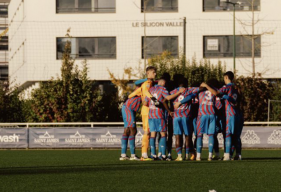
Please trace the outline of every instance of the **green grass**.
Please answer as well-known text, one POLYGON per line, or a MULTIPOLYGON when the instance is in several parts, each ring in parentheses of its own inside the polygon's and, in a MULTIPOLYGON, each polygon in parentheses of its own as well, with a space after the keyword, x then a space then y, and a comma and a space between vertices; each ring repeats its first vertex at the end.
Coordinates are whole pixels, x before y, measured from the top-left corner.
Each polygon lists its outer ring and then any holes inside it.
POLYGON ((203 161, 199 162, 193 162, 189 161, 181 162, 169 162, 155 161, 151 162, 119 161, 120 150, 11 150, 0 151, 0 191, 63 191, 127 191, 174 191, 172 192, 185 191, 207 192, 211 189, 214 189, 218 192, 231 191, 243 191, 247 192, 252 191, 256 192, 281 191, 281 150, 243 150, 243 161, 231 161, 227 162, 219 161, 208 162, 206 159, 207 155, 207 151, 203 150, 203 161))

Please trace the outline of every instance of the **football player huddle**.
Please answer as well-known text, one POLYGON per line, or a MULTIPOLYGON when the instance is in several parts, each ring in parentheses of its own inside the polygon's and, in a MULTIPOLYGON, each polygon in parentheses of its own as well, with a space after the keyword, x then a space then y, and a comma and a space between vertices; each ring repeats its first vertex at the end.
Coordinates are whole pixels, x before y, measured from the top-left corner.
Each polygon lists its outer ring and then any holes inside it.
POLYGON ((143 161, 162 160, 172 161, 172 139, 174 134, 176 140, 175 146, 177 157, 174 161, 192 160, 201 161, 201 155, 203 144, 203 134, 208 135, 209 140, 208 145, 209 150, 208 161, 217 160, 242 160, 241 152, 242 148, 240 136, 242 132, 244 122, 242 110, 239 109, 239 104, 241 97, 241 92, 233 82, 234 78, 233 72, 229 71, 223 75, 225 85, 221 87, 219 82, 215 79, 211 79, 206 82, 198 83, 188 86, 188 80, 182 75, 178 74, 174 75, 174 81, 170 81, 170 76, 167 72, 160 78, 155 81, 156 73, 156 67, 150 66, 146 68, 147 78, 139 80, 135 82, 136 90, 130 94, 122 107, 122 115, 124 123, 124 132, 121 141, 121 153, 120 160, 139 160, 143 161), (135 117, 142 103, 141 113, 143 126, 142 153, 141 158, 137 157, 135 153, 135 136, 137 132, 135 117), (222 133, 224 140, 224 154, 221 159, 219 151, 218 133, 222 133), (127 151, 128 139, 130 149, 131 157, 126 156, 127 151), (158 141, 158 153, 156 153, 156 141, 158 141), (148 148, 150 148, 150 155, 148 155, 148 148), (185 150, 183 155, 183 146, 185 150))

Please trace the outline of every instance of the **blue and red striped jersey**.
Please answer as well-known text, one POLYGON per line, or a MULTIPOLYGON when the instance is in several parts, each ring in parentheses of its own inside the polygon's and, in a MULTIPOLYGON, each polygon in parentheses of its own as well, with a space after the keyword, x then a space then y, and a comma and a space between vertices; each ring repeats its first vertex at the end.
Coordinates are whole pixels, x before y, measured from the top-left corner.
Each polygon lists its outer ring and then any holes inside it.
MULTIPOLYGON (((238 91, 235 87, 233 83, 230 83, 226 85, 219 89, 219 93, 222 95, 229 95, 227 96, 232 97, 233 100, 236 101, 238 96, 238 91)), ((231 116, 235 115, 236 113, 235 104, 230 102, 231 101, 225 100, 225 107, 226 115, 231 116)))
POLYGON ((141 96, 136 96, 128 99, 127 100, 123 105, 127 107, 129 109, 136 112, 139 110, 141 102, 141 96))
POLYGON ((215 106, 217 110, 220 110, 223 106, 221 101, 219 97, 216 97, 215 106))
MULTIPOLYGON (((146 97, 145 100, 149 105, 149 119, 164 119, 165 117, 165 109, 157 107, 156 107, 154 103, 150 98, 146 97)), ((156 86, 151 87, 149 91, 153 97, 155 97, 158 101, 162 103, 163 101, 169 94, 166 88, 162 86, 158 85, 154 85, 156 86)))
MULTIPOLYGON (((174 118, 179 117, 188 117, 190 116, 191 104, 192 103, 184 103, 186 104, 182 104, 179 108, 174 111, 174 118)), ((184 92, 177 97, 173 103, 179 102, 183 100, 186 97, 191 94, 197 94, 199 91, 199 87, 188 87, 190 88, 186 88, 184 92)), ((178 92, 181 87, 177 88, 170 92, 170 94, 174 94, 178 92)))
POLYGON ((215 108, 214 108, 216 105, 216 96, 211 93, 211 92, 207 90, 200 93, 199 94, 199 108, 198 115, 214 115, 215 113, 215 108))

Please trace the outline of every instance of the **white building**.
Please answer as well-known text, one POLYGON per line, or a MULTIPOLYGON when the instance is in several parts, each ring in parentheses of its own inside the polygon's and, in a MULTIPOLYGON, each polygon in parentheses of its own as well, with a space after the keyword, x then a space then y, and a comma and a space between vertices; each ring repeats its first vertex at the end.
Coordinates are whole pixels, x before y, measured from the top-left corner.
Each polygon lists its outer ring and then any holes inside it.
POLYGON ((8 5, 10 0, 1 0, 0 3, 0 35, 1 33, 0 42, 0 80, 7 80, 8 78, 8 62, 9 58, 8 51, 8 37, 6 31, 6 30, 8 26, 8 5))
MULTIPOLYGON (((11 0, 9 7, 9 74, 11 79, 15 80, 21 87, 26 88, 37 82, 48 80, 60 73, 61 62, 60 58, 65 40, 66 29, 71 28, 72 55, 76 57, 77 64, 85 58, 88 62, 90 79, 101 81, 109 81, 108 69, 116 75, 122 76, 124 67, 143 67, 144 60, 143 45, 143 37, 146 30, 146 57, 159 53, 165 50, 171 51, 174 56, 178 56, 181 50, 185 50, 188 59, 196 55, 196 59, 209 58, 215 65, 219 59, 226 64, 227 70, 233 70, 233 5, 225 3, 226 0, 148 0, 146 10, 142 9, 144 0, 11 0), (186 48, 184 49, 184 17, 186 17, 186 48), (146 19, 146 27, 144 27, 144 19, 146 19)), ((262 20, 256 24, 254 32, 257 36, 255 43, 255 63, 255 70, 266 78, 281 78, 280 64, 281 58, 281 18, 279 11, 281 4, 281 0, 255 0, 254 10, 255 20, 262 20)), ((239 75, 251 75, 252 71, 251 56, 251 41, 247 35, 252 34, 252 27, 240 23, 251 22, 252 14, 250 5, 247 0, 239 0, 243 3, 236 6, 236 69, 239 75)))

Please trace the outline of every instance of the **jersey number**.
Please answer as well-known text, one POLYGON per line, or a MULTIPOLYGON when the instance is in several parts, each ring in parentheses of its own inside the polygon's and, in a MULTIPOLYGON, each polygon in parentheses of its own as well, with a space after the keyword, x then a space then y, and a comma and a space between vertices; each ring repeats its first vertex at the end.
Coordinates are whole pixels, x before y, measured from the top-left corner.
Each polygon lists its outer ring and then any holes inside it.
POLYGON ((210 91, 206 91, 205 94, 206 100, 211 100, 212 99, 212 95, 210 91))

